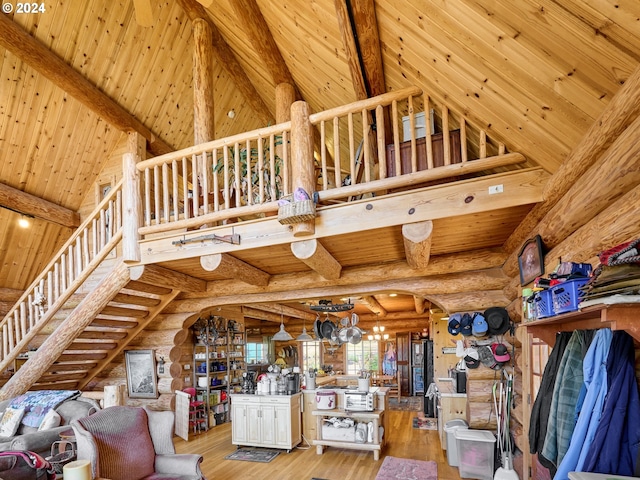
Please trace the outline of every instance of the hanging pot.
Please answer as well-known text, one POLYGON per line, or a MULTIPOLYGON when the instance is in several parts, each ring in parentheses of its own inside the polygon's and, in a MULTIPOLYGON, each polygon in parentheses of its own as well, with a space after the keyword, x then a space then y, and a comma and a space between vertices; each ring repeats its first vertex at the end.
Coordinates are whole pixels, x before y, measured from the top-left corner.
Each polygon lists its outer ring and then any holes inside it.
POLYGON ((321 340, 325 337, 322 336, 321 327, 322 323, 319 318, 320 317, 317 317, 314 323, 314 332, 317 338, 321 340))
POLYGON ((322 323, 321 329, 322 337, 326 339, 330 339, 332 334, 332 331, 336 328, 334 324, 328 319, 323 322, 322 323))

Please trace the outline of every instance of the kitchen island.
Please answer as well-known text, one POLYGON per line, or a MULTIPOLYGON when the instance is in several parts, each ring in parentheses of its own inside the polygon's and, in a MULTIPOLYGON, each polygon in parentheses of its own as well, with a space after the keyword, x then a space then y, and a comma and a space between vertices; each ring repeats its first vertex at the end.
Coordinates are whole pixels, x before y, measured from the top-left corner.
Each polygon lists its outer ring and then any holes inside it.
POLYGON ((301 426, 302 393, 297 393, 289 395, 231 394, 232 436, 232 444, 240 446, 253 446, 291 450, 302 441, 301 426))

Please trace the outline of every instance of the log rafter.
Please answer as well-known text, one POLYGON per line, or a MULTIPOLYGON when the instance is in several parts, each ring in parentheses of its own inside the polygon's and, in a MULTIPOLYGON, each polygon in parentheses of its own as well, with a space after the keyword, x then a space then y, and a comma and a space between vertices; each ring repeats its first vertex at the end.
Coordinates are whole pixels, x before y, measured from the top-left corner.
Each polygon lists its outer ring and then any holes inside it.
POLYGON ((342 267, 340 263, 335 259, 317 239, 312 239, 291 243, 291 250, 295 257, 302 261, 313 270, 319 274, 324 278, 329 280, 339 278, 342 267))
POLYGON ((228 254, 214 254, 210 255, 205 255, 200 258, 200 263, 204 270, 218 273, 223 276, 230 278, 236 278, 245 283, 258 286, 266 286, 269 282, 270 275, 267 273, 228 254))
POLYGON ((77 228, 80 224, 80 217, 78 213, 69 209, 1 183, 0 184, 0 206, 18 213, 30 216, 66 227, 71 228, 77 228))
POLYGON ((174 148, 162 140, 141 122, 98 88, 54 53, 33 37, 26 32, 6 15, 0 15, 0 44, 30 66, 42 74, 61 89, 68 93, 96 114, 118 129, 124 132, 137 131, 148 141, 148 149, 156 155, 172 152, 174 148))
POLYGON ((418 269, 425 269, 429 263, 433 230, 433 222, 429 220, 427 221, 403 225, 402 231, 405 253, 407 262, 411 268, 418 269))

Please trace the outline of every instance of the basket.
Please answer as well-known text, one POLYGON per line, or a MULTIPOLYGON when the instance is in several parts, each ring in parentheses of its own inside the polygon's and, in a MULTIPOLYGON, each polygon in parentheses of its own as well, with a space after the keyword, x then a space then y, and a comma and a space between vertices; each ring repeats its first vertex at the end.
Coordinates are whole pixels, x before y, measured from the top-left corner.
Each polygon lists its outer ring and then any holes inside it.
POLYGON ((534 299, 534 307, 536 310, 536 319, 541 319, 555 315, 553 302, 552 297, 552 293, 550 289, 546 289, 536 293, 534 299))
POLYGON ((51 449, 51 456, 46 459, 50 463, 56 474, 63 475, 63 466, 76 459, 76 453, 74 444, 70 442, 65 441, 61 442, 53 442, 51 449), (71 445, 71 450, 67 450, 54 455, 55 448, 59 445, 64 445, 65 449, 67 445, 71 445))
MULTIPOLYGON (((314 200, 304 200, 302 201, 292 201, 283 205, 278 208, 278 221, 282 224, 291 224, 304 222, 315 219, 316 211, 314 200)), ((291 200, 292 196, 283 197, 283 199, 291 200)))
POLYGON ((578 279, 568 280, 551 288, 553 307, 555 314, 559 314, 578 310, 578 306, 580 299, 580 288, 590 279, 586 278, 576 278, 578 279))

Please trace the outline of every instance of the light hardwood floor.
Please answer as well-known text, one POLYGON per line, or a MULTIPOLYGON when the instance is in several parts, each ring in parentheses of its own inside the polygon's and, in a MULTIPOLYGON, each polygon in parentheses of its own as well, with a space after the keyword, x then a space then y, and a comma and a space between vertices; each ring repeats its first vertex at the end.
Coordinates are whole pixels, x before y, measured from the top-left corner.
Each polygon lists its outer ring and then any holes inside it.
POLYGON ((314 446, 304 449, 304 444, 288 453, 284 451, 269 463, 225 460, 224 457, 237 449, 231 442, 231 423, 215 426, 207 432, 190 436, 188 443, 176 436, 175 445, 178 453, 200 453, 203 457, 202 470, 208 480, 220 480, 231 479, 254 480, 272 479, 281 480, 309 480, 313 478, 332 480, 365 480, 374 479, 385 456, 390 456, 423 460, 435 460, 438 464, 438 480, 457 480, 461 478, 456 467, 449 467, 446 458, 446 452, 441 449, 437 431, 416 429, 412 427, 412 418, 418 414, 412 411, 389 411, 389 429, 387 443, 378 461, 373 460, 373 453, 328 447, 321 456, 317 454, 314 446))

